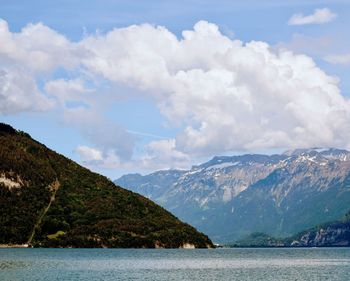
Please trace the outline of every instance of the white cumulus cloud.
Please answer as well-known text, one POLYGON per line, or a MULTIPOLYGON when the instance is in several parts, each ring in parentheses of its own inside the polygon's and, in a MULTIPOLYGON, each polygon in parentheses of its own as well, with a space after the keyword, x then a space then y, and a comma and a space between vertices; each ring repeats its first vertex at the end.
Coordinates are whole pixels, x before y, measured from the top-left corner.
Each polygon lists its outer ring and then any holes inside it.
MULTIPOLYGON (((282 48, 276 50, 264 42, 256 41, 245 43, 237 39, 232 39, 222 34, 216 24, 200 21, 190 30, 183 31, 180 38, 164 27, 145 24, 113 29, 109 32, 87 35, 80 42, 71 42, 60 34, 42 24, 28 25, 19 33, 11 33, 5 22, 0 22, 0 67, 7 72, 0 76, 0 113, 49 108, 53 106, 47 96, 55 100, 55 106, 60 109, 67 124, 77 129, 94 147, 79 151, 84 161, 92 160, 109 167, 116 167, 123 162, 129 162, 143 167, 150 166, 184 167, 197 157, 204 157, 237 151, 261 150, 265 149, 319 146, 350 147, 350 101, 340 93, 337 78, 326 74, 310 57, 282 48), (174 127, 178 133, 167 140, 161 140, 145 144, 146 153, 137 159, 133 158, 136 141, 127 130, 105 116, 110 104, 119 102, 120 97, 137 99, 139 95, 154 102, 167 121, 167 126, 174 127), (39 92, 37 79, 56 69, 74 72, 74 78, 48 79, 43 90, 39 92), (7 76, 8 69, 19 72, 25 79, 7 76), (124 90, 137 89, 137 95, 124 90), (127 86, 120 92, 121 86, 127 86)), ((315 15, 328 13, 316 10, 315 15)))
POLYGON ((147 145, 146 150, 147 148, 147 152, 141 159, 141 163, 138 165, 142 168, 150 169, 155 170, 171 168, 182 168, 186 169, 191 165, 191 161, 190 157, 186 154, 176 149, 176 144, 175 139, 165 140, 153 141, 147 145))
POLYGON ((80 160, 85 166, 90 167, 94 169, 112 169, 123 168, 127 167, 130 168, 130 162, 121 160, 114 150, 103 151, 99 149, 84 145, 80 145, 74 150, 78 155, 80 160))
POLYGON ((337 78, 328 75, 320 69, 310 57, 296 54, 284 48, 274 52, 267 43, 253 41, 246 44, 238 40, 232 40, 222 34, 216 25, 202 21, 196 24, 193 30, 184 31, 180 39, 163 27, 155 27, 147 24, 112 30, 108 34, 87 37, 80 43, 94 55, 82 63, 91 71, 111 81, 127 83, 144 90, 146 94, 155 99, 162 114, 167 117, 169 124, 181 128, 181 132, 175 137, 175 150, 189 155, 202 156, 238 150, 244 150, 322 145, 349 146, 350 112, 349 101, 340 94, 337 78))
POLYGON ((101 161, 103 160, 102 153, 102 152, 97 149, 89 147, 90 146, 85 146, 81 145, 83 146, 78 146, 76 149, 76 151, 79 155, 82 161, 90 163, 90 162, 101 161))
POLYGON ((49 100, 45 94, 39 89, 37 80, 43 75, 60 67, 69 69, 75 67, 79 61, 83 52, 77 52, 76 45, 68 40, 62 35, 40 23, 36 24, 29 24, 17 33, 11 32, 6 21, 0 19, 0 113, 5 114, 14 114, 25 111, 42 110, 50 109, 54 104, 53 100, 49 100))
POLYGON ((71 42, 62 35, 46 26, 41 23, 35 24, 29 24, 22 29, 19 33, 14 33, 10 31, 7 22, 1 19, 0 20, 0 38, 1 42, 0 47, 0 54, 1 64, 20 64, 30 70, 38 72, 44 72, 53 70, 59 67, 72 68, 78 64, 80 59, 84 54, 83 50, 78 50, 76 44, 71 42))
POLYGON ((323 9, 316 9, 313 14, 309 15, 305 15, 301 13, 297 14, 295 14, 289 19, 288 24, 291 25, 297 25, 318 24, 322 24, 330 22, 336 18, 337 14, 333 13, 330 9, 326 8, 321 8, 323 9))
POLYGON ((5 115, 12 114, 25 111, 41 111, 50 109, 53 105, 53 102, 40 92, 33 77, 25 71, 14 67, 10 68, 1 68, 0 64, 0 113, 5 115))

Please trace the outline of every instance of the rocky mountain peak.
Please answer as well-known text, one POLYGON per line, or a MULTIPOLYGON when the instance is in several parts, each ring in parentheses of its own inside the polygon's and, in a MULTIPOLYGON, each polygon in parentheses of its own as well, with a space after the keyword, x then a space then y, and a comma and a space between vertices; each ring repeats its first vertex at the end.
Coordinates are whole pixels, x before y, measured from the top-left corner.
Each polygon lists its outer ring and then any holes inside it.
POLYGON ((176 175, 174 171, 169 171, 161 177, 158 172, 142 177, 116 180, 121 184, 152 199, 173 212, 179 217, 193 224, 203 231, 207 232, 220 240, 225 240, 226 234, 230 233, 231 237, 238 237, 251 231, 260 231, 278 235, 289 235, 318 223, 338 218, 346 211, 350 201, 350 154, 347 150, 334 148, 312 148, 308 149, 297 149, 274 155, 248 154, 235 156, 217 156, 202 164, 193 167, 176 175), (345 206, 344 210, 338 206, 345 206))

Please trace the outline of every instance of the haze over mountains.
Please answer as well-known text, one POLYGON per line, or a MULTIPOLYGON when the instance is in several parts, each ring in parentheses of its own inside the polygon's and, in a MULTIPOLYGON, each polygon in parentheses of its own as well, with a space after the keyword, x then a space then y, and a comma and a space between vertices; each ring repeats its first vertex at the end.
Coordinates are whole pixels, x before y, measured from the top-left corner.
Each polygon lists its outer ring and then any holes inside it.
POLYGON ((173 170, 160 171, 144 176, 137 174, 131 174, 123 176, 115 181, 120 185, 139 193, 160 204, 184 221, 188 222, 207 234, 216 242, 232 242, 254 232, 262 232, 277 237, 287 237, 322 223, 337 220, 344 216, 350 208, 350 152, 345 150, 332 148, 320 149, 315 148, 291 150, 279 155, 251 155, 215 157, 210 161, 194 167, 187 171, 173 170))

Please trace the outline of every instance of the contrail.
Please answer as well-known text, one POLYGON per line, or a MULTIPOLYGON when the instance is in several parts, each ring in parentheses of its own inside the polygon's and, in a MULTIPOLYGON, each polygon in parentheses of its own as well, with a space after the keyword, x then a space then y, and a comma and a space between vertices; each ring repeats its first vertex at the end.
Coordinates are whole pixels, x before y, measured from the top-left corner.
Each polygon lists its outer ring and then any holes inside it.
POLYGON ((129 130, 127 130, 127 132, 132 134, 137 135, 148 137, 159 139, 167 139, 167 137, 157 135, 146 133, 129 130))

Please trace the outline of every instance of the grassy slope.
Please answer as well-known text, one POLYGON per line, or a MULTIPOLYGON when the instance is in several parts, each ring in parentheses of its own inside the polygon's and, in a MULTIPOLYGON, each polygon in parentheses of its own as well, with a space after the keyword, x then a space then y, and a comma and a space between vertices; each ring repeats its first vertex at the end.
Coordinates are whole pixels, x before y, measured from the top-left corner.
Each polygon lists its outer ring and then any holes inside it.
POLYGON ((32 245, 37 246, 68 247, 153 247, 157 245, 165 247, 179 247, 186 243, 190 243, 198 247, 204 247, 213 245, 208 237, 198 232, 192 227, 181 222, 171 214, 144 197, 116 186, 106 178, 80 166, 74 162, 50 150, 43 145, 30 138, 27 134, 11 130, 0 124, 0 173, 17 182, 22 182, 22 187, 10 189, 0 182, 0 203, 2 211, 0 217, 0 244, 11 243, 16 244, 28 242, 29 238, 33 233, 32 245))

